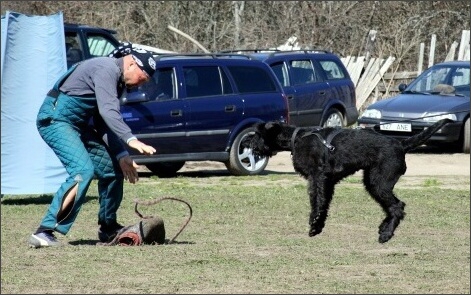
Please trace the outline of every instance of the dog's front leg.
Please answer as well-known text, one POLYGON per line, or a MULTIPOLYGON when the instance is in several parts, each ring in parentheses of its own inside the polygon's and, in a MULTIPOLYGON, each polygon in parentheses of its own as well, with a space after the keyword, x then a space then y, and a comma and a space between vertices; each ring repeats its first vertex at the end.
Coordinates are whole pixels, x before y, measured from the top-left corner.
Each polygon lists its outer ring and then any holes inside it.
POLYGON ((313 176, 309 178, 309 185, 308 192, 310 200, 311 207, 311 211, 309 221, 310 227, 309 236, 313 237, 314 236, 321 233, 325 225, 325 222, 328 215, 328 210, 333 193, 333 185, 330 185, 326 180, 325 176, 321 172, 321 174, 314 177, 313 176))

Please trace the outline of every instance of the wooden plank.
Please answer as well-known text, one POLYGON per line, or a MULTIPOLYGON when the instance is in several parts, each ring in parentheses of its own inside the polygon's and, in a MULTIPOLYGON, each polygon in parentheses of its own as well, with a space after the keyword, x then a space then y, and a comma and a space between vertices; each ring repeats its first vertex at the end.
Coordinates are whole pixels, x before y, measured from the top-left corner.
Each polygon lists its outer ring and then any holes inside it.
POLYGON ((459 49, 458 54, 458 60, 469 60, 470 32, 470 30, 463 30, 462 33, 459 49), (466 55, 466 48, 467 50, 467 58, 466 55))
POLYGON ((463 60, 471 61, 470 60, 470 45, 468 44, 465 48, 463 56, 463 60))
POLYGON ((436 42, 436 34, 432 34, 430 47, 429 56, 429 60, 428 67, 432 67, 430 66, 434 65, 434 57, 436 42))
POLYGON ((423 69, 423 65, 424 53, 425 45, 422 41, 422 43, 420 43, 419 56, 418 61, 418 65, 417 70, 418 74, 422 73, 423 69))
POLYGON ((364 93, 368 90, 367 89, 374 77, 376 72, 379 71, 381 65, 383 61, 383 59, 373 58, 371 58, 362 76, 361 80, 358 84, 356 94, 357 92, 357 106, 360 99, 362 104, 363 102, 364 93))
POLYGON ((365 69, 363 74, 360 79, 356 87, 357 101, 363 97, 363 94, 366 90, 367 86, 371 80, 372 76, 371 72, 375 70, 372 70, 372 69, 376 63, 380 61, 375 58, 371 58, 368 62, 368 64, 365 69))
POLYGON ((351 71, 349 71, 351 78, 355 86, 357 85, 360 78, 361 73, 363 69, 364 65, 365 56, 361 56, 357 57, 353 68, 352 66, 351 71))
POLYGON ((445 56, 445 61, 453 61, 455 56, 455 54, 458 44, 458 42, 454 41, 450 47, 450 49, 446 57, 445 56))
POLYGON ((344 65, 347 69, 348 70, 349 63, 351 62, 352 58, 351 56, 346 56, 348 57, 342 57, 341 60, 344 65))
POLYGON ((359 85, 363 83, 363 80, 365 80, 368 73, 369 73, 372 66, 376 59, 372 58, 374 59, 369 59, 367 66, 365 68, 364 72, 359 81, 358 84, 359 85))
MULTIPOLYGON (((367 84, 363 86, 364 88, 363 92, 358 96, 357 97, 357 109, 360 110, 363 104, 367 99, 380 80, 383 76, 386 71, 387 71, 394 61, 396 57, 389 56, 384 63, 383 62, 379 70, 380 71, 373 71, 374 73, 372 78, 367 84)), ((376 67, 371 68, 374 70, 375 68, 376 67)))
POLYGON ((351 78, 351 79, 354 83, 356 85, 360 77, 362 71, 363 69, 365 56, 356 57, 348 56, 347 57, 341 58, 342 63, 344 64, 351 78))
POLYGON ((372 82, 374 81, 377 74, 380 70, 381 66, 384 62, 384 58, 379 59, 379 57, 372 66, 368 74, 367 78, 368 79, 364 81, 367 82, 362 88, 363 89, 363 93, 361 93, 361 97, 363 97, 363 101, 365 101, 368 97, 372 90, 377 84, 379 82, 379 78, 376 83, 372 82), (374 83, 374 85, 371 84, 374 83))

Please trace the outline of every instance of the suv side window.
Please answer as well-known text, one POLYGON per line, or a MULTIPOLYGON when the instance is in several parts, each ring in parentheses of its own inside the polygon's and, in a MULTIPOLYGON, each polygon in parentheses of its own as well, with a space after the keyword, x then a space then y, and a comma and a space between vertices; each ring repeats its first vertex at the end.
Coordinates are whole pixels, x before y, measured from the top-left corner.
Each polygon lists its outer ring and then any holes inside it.
POLYGON ((140 89, 148 95, 150 100, 162 101, 174 99, 176 98, 175 91, 175 77, 173 68, 164 68, 156 70, 150 81, 142 85, 140 89))
POLYGON ((336 62, 328 60, 320 60, 319 62, 326 74, 326 78, 329 80, 334 79, 341 79, 345 78, 345 74, 343 71, 336 62))
POLYGON ((262 69, 258 67, 242 66, 229 66, 228 68, 230 72, 233 77, 237 87, 240 93, 251 93, 272 92, 277 90, 273 80, 270 77, 267 72, 262 69))
POLYGON ((289 81, 288 72, 286 66, 284 62, 278 62, 280 63, 275 63, 271 65, 271 67, 277 78, 282 84, 283 87, 289 86, 289 81))
POLYGON ((88 33, 87 36, 87 41, 90 53, 90 55, 94 57, 105 56, 109 55, 115 48, 114 44, 112 42, 102 35, 88 33))
POLYGON ((215 66, 190 66, 188 67, 183 67, 183 71, 184 75, 186 93, 187 97, 211 96, 216 95, 222 95, 222 85, 220 75, 219 67, 215 66))
POLYGON ((318 81, 317 76, 313 68, 312 64, 310 60, 293 60, 289 62, 291 63, 290 64, 292 76, 292 80, 291 85, 295 85, 312 83, 318 81))

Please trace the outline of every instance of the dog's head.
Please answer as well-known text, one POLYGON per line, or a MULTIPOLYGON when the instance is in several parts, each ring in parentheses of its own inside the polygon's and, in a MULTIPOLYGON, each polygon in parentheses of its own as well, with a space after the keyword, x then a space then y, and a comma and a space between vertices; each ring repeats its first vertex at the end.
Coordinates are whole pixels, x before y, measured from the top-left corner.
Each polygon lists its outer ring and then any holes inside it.
POLYGON ((251 138, 249 145, 255 155, 265 157, 270 157, 274 155, 280 151, 290 150, 290 145, 289 147, 291 133, 287 132, 288 125, 287 124, 275 121, 264 123, 258 123, 254 125, 255 130, 255 134, 251 138))

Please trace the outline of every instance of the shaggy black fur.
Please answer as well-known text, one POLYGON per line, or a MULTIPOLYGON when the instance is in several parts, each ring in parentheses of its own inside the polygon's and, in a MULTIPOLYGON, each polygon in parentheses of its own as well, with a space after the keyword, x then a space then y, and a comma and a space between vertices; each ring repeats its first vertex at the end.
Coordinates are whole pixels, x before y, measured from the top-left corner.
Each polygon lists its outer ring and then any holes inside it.
POLYGON ((251 139, 249 145, 255 155, 271 157, 280 151, 291 151, 294 170, 308 180, 308 192, 310 200, 311 209, 309 221, 310 227, 309 236, 314 236, 322 232, 328 213, 330 203, 334 193, 334 186, 342 179, 362 169, 364 171, 363 182, 366 189, 373 198, 379 203, 386 215, 379 227, 379 242, 384 243, 392 238, 395 230, 405 215, 404 209, 405 203, 399 200, 392 191, 399 179, 406 171, 405 153, 422 144, 444 125, 453 121, 448 119, 439 121, 421 133, 401 141, 380 134, 370 129, 327 128, 316 130, 305 128, 301 128, 278 122, 259 123, 255 125, 255 134, 251 139), (329 133, 338 132, 331 141, 332 151, 320 139, 329 139, 329 133), (317 133, 322 137, 320 138, 313 133, 317 133))

